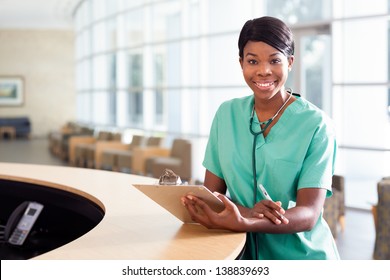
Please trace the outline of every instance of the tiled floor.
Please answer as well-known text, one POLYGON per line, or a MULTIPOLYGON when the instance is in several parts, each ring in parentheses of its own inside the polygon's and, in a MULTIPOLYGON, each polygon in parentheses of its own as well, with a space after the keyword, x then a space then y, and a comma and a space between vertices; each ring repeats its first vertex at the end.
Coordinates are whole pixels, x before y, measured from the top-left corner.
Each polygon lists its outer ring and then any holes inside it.
POLYGON ((375 240, 375 228, 373 218, 371 212, 364 210, 351 209, 347 208, 346 212, 345 223, 345 231, 340 233, 336 240, 340 255, 342 259, 347 260, 371 260, 372 258, 375 240))
MULTIPOLYGON (((344 232, 340 232, 336 240, 339 250, 341 258, 345 260, 368 260, 372 259, 375 237, 375 230, 371 212, 365 210, 347 209, 345 220, 346 225, 344 232)), ((30 163, 38 164, 61 165, 66 165, 66 163, 52 156, 49 152, 47 139, 37 139, 27 140, 23 139, 11 140, 0 140, 0 162, 7 162, 30 163)))

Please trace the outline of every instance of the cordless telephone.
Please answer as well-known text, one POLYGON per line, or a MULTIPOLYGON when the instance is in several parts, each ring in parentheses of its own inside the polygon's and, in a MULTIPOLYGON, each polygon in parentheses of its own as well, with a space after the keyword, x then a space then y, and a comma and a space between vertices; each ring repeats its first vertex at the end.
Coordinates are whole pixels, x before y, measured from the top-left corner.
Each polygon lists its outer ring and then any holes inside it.
POLYGON ((44 206, 37 202, 25 202, 15 209, 10 218, 10 220, 7 224, 8 230, 13 232, 9 235, 8 241, 8 243, 15 245, 23 245, 23 244, 40 214, 44 206), (12 227, 17 223, 16 227, 13 230, 12 227))

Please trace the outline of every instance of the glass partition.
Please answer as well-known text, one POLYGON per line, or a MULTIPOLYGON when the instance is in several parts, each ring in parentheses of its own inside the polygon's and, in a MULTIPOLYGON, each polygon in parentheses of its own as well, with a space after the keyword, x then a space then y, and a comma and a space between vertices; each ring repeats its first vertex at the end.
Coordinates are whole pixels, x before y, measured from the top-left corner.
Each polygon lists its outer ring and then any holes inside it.
POLYGON ((282 19, 291 24, 299 24, 311 22, 317 22, 322 20, 326 20, 331 18, 332 3, 338 1, 318 0, 305 0, 295 1, 273 0, 265 1, 266 9, 266 15, 273 16, 282 19))
POLYGON ((334 83, 383 83, 387 81, 389 75, 388 72, 388 36, 389 22, 386 17, 378 17, 380 18, 354 19, 356 20, 335 22, 333 25, 333 39, 334 43, 333 48, 333 79, 334 83))
POLYGON ((124 129, 138 129, 146 131, 164 131, 169 137, 190 135, 195 144, 194 171, 195 179, 203 180, 202 157, 213 117, 220 104, 226 100, 252 94, 245 83, 238 60, 237 42, 240 29, 247 20, 266 15, 275 16, 287 21, 294 33, 296 44, 296 59, 287 84, 329 114, 335 123, 340 148, 336 172, 347 177, 347 204, 361 208, 369 207, 363 196, 371 198, 375 196, 375 182, 388 172, 390 143, 390 95, 389 0, 370 1, 368 6, 365 0, 301 0, 297 1, 267 0, 261 1, 209 0, 84 0, 75 13, 76 46, 77 120, 94 125, 107 125, 124 129))

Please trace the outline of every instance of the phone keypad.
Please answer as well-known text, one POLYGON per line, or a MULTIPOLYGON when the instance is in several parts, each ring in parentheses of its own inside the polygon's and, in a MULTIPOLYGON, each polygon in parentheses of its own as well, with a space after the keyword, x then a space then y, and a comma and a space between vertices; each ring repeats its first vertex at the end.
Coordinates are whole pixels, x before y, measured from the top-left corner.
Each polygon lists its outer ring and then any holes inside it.
POLYGON ((26 237, 28 233, 28 231, 26 230, 19 230, 21 229, 16 228, 13 233, 9 239, 9 243, 17 245, 22 244, 26 237))

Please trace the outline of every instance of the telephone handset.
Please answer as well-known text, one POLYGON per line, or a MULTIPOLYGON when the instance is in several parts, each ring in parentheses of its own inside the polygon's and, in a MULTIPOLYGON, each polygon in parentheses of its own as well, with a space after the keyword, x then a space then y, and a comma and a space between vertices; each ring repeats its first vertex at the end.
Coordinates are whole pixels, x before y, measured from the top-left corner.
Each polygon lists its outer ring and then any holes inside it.
POLYGON ((25 201, 16 208, 13 212, 8 220, 7 224, 5 228, 4 236, 6 241, 11 244, 16 245, 23 245, 23 244, 31 230, 42 210, 44 206, 37 202, 25 201))

